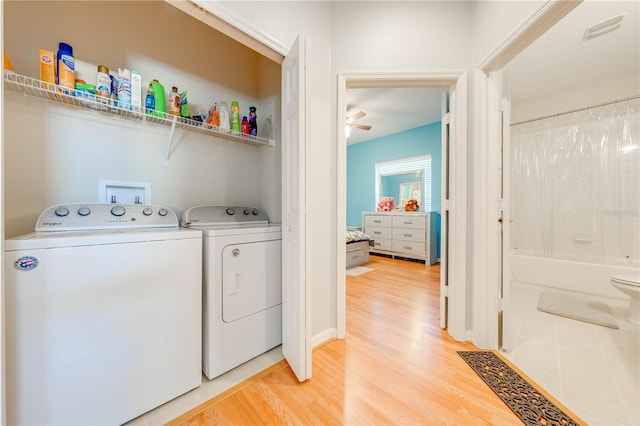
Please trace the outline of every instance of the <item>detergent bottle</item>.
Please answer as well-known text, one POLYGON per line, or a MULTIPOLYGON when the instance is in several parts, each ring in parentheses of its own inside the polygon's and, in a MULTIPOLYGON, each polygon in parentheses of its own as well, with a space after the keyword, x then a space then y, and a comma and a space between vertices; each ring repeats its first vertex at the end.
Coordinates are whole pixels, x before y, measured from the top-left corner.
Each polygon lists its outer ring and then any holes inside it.
POLYGON ((153 89, 153 93, 155 104, 155 111, 151 114, 158 116, 163 117, 166 110, 166 103, 165 90, 163 85, 155 78, 151 83, 153 89))
POLYGON ((57 79, 56 83, 60 86, 71 89, 75 89, 75 60, 73 56, 73 48, 68 44, 60 41, 57 54, 56 79, 57 79))

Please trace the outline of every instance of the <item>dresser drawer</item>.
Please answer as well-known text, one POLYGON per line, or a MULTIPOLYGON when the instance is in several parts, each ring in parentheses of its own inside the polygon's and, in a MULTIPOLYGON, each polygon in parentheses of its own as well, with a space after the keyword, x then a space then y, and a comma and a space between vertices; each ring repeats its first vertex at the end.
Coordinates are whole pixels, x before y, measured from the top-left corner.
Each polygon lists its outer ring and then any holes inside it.
POLYGON ((392 249, 392 240, 390 239, 381 239, 375 238, 374 241, 374 246, 370 249, 373 250, 382 250, 391 251, 392 249))
POLYGON ((393 220, 392 223, 394 228, 406 228, 425 229, 425 216, 393 216, 393 220))
POLYGON ((392 232, 393 240, 404 241, 412 241, 425 243, 425 229, 402 228, 398 228, 394 227, 392 232))
POLYGON ((387 227, 392 227, 392 217, 383 215, 364 215, 364 226, 387 227))
POLYGON ((375 240, 381 238, 392 239, 392 228, 377 227, 373 227, 367 226, 365 229, 365 234, 371 238, 375 240))
POLYGON ((393 252, 409 254, 424 257, 425 255, 425 243, 416 242, 410 241, 398 241, 394 240, 392 247, 393 252))

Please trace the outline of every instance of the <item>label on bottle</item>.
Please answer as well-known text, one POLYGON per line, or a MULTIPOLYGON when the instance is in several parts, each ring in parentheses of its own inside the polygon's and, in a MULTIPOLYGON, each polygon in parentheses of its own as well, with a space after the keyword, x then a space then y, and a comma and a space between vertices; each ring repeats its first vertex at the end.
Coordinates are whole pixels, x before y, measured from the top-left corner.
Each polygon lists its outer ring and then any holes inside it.
POLYGON ((148 111, 152 111, 155 110, 155 98, 153 94, 154 93, 148 93, 146 97, 145 104, 145 106, 148 111))
POLYGON ((173 115, 180 115, 180 101, 179 96, 177 92, 171 92, 169 98, 169 110, 168 112, 173 115))
POLYGON ((58 85, 68 88, 74 89, 75 85, 75 61, 73 56, 67 55, 60 55, 60 58, 58 62, 58 85))
POLYGON ((231 130, 233 131, 240 132, 241 128, 241 124, 239 112, 239 106, 236 104, 232 103, 231 108, 231 130))
POLYGON ((121 79, 118 83, 118 106, 125 108, 131 109, 131 82, 127 80, 121 79))
POLYGON ((96 96, 102 96, 108 98, 111 96, 111 80, 109 74, 102 72, 98 72, 96 76, 96 96))

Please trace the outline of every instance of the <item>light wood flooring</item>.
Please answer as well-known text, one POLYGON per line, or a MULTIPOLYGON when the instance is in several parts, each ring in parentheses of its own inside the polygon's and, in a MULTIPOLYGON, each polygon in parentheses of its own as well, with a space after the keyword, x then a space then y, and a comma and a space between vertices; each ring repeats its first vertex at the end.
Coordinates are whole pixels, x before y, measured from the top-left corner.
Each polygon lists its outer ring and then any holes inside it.
POLYGON ((484 424, 517 425, 522 423, 510 410, 466 364, 455 351, 477 349, 473 345, 454 341, 439 326, 439 265, 425 268, 423 264, 371 255, 370 272, 357 276, 347 276, 347 334, 345 340, 332 340, 313 351, 312 379, 299 384, 285 361, 281 362, 243 383, 173 420, 169 425, 391 425, 395 424, 428 425, 480 425, 484 424))

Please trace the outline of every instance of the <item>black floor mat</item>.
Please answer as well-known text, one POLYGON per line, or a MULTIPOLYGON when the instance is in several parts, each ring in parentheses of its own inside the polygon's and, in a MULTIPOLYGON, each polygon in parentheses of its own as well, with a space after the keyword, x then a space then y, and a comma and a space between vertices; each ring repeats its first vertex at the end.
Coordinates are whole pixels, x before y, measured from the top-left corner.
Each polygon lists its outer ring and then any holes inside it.
POLYGON ((542 425, 546 426, 557 425, 568 426, 580 424, 555 404, 547 398, 492 351, 458 351, 458 353, 467 363, 500 398, 522 421, 526 425, 542 425))

